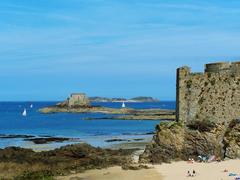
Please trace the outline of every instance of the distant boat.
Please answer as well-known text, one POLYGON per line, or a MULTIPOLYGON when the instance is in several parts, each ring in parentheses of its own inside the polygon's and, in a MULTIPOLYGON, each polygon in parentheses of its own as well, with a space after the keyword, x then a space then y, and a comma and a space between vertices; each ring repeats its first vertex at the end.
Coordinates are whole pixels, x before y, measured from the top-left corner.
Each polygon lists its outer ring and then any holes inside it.
POLYGON ((25 108, 22 114, 22 116, 27 116, 27 112, 25 108))
POLYGON ((125 108, 126 107, 124 101, 122 104, 122 108, 125 108))
POLYGON ((33 104, 32 105, 31 103, 30 108, 33 108, 33 104))

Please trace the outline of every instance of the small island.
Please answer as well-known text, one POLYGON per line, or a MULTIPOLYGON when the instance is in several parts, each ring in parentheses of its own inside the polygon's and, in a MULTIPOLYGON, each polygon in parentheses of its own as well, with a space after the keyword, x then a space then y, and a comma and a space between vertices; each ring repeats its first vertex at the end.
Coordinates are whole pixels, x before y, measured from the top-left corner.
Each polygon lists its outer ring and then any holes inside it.
MULTIPOLYGON (((66 101, 59 103, 54 106, 43 108, 39 110, 42 113, 57 113, 61 112, 70 113, 97 113, 110 114, 114 116, 112 116, 104 118, 97 118, 100 119, 107 119, 111 120, 115 119, 126 120, 175 120, 175 112, 174 110, 162 109, 144 109, 122 108, 112 108, 101 106, 95 106, 91 105, 90 100, 84 93, 73 93, 66 101)), ((139 99, 153 99, 149 97, 139 97, 135 99, 141 100, 139 99)), ((84 118, 87 120, 91 120, 91 118, 84 118)))
POLYGON ((97 97, 89 97, 89 101, 92 102, 124 102, 122 101, 127 102, 160 102, 160 100, 159 99, 147 96, 140 96, 128 99, 124 98, 113 98, 101 97, 95 96, 97 97))

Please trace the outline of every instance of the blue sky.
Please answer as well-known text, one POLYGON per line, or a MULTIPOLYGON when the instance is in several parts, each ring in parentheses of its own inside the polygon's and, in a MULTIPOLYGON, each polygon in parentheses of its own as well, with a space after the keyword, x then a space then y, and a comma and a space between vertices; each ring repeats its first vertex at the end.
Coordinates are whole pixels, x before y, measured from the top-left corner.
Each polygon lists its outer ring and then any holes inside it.
POLYGON ((226 60, 238 60, 240 52, 240 23, 239 19, 240 13, 240 1, 208 0, 174 0, 170 1, 158 0, 0 0, 0 7, 0 100, 62 100, 72 92, 85 92, 90 96, 123 97, 132 97, 142 95, 148 95, 164 100, 175 100, 175 71, 177 67, 185 65, 191 66, 193 71, 202 71, 204 63, 226 60))

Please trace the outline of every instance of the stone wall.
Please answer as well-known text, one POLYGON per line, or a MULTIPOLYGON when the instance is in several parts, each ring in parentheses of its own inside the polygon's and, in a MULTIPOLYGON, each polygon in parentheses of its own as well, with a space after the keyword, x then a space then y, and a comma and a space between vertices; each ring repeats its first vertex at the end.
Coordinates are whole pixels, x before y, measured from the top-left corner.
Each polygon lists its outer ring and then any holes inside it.
POLYGON ((192 73, 189 67, 184 67, 177 69, 177 107, 176 111, 177 115, 177 120, 187 121, 196 120, 201 120, 205 119, 217 121, 227 121, 238 118, 240 117, 240 62, 235 62, 231 63, 225 62, 206 64, 204 73, 192 73))
POLYGON ((74 93, 72 94, 71 94, 70 98, 69 96, 67 103, 68 101, 68 105, 69 107, 78 106, 89 106, 90 104, 88 97, 87 98, 86 94, 82 93, 74 93))

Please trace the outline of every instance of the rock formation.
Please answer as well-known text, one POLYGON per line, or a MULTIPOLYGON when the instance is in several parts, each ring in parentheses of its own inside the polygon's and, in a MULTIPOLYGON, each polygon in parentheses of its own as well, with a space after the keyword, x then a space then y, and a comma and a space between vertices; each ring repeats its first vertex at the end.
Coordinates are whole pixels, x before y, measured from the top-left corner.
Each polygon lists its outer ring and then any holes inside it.
POLYGON ((0 179, 17 179, 21 180, 32 179, 53 179, 53 176, 60 175, 69 174, 72 172, 81 172, 90 169, 99 169, 117 165, 121 166, 125 166, 132 163, 132 154, 136 149, 127 150, 127 149, 116 150, 96 148, 86 144, 77 144, 75 145, 71 145, 65 146, 55 150, 39 152, 35 152, 30 149, 25 149, 17 147, 9 147, 4 149, 0 149, 0 179))
POLYGON ((156 128, 156 132, 151 143, 146 147, 145 151, 140 157, 140 162, 156 163, 169 162, 176 160, 187 160, 190 158, 198 159, 198 156, 207 157, 214 156, 219 159, 232 158, 230 159, 240 158, 240 122, 239 118, 240 114, 240 62, 236 62, 234 63, 215 63, 205 65, 205 73, 191 73, 188 67, 179 68, 177 71, 177 101, 176 99, 177 107, 176 111, 177 115, 177 121, 160 123, 156 128))
POLYGON ((208 124, 212 122, 204 121, 199 122, 194 120, 194 124, 186 124, 179 122, 167 122, 161 123, 156 127, 157 131, 156 135, 154 135, 153 141, 146 148, 144 153, 140 157, 140 162, 149 163, 155 163, 170 162, 174 160, 187 160, 190 158, 197 160, 198 156, 207 157, 214 156, 220 159, 230 158, 232 159, 240 157, 240 120, 234 120, 228 124, 222 123, 215 123, 215 121, 213 125, 208 124))

